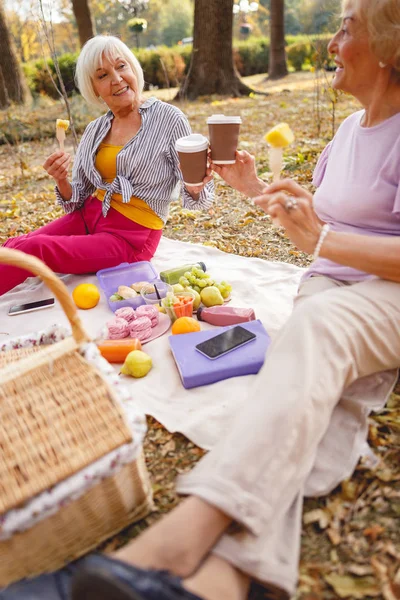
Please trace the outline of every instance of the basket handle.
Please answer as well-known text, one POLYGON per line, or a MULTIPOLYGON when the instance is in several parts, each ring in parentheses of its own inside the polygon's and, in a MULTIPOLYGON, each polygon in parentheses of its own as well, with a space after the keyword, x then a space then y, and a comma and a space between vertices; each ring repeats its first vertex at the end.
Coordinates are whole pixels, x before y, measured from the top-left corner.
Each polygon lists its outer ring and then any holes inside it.
POLYGON ((90 341, 90 338, 83 328, 82 323, 74 303, 65 284, 56 275, 44 262, 35 257, 18 250, 4 248, 0 248, 0 263, 18 267, 27 270, 40 277, 58 299, 71 325, 73 337, 78 344, 85 342, 90 341))

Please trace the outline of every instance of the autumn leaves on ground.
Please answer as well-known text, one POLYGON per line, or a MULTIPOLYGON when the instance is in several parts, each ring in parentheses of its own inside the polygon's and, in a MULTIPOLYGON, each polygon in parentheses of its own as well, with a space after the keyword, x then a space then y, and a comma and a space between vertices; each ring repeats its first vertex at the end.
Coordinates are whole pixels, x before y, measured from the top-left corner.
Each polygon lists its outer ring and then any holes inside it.
MULTIPOLYGON (((385 410, 370 420, 369 441, 380 461, 373 473, 367 463, 359 465, 352 479, 344 483, 326 498, 305 501, 300 580, 297 598, 304 600, 347 598, 395 600, 400 598, 400 395, 393 394, 385 410)), ((287 121, 295 132, 296 140, 285 157, 285 174, 308 186, 317 157, 332 135, 333 115, 337 123, 358 107, 351 99, 342 96, 334 106, 329 96, 326 78, 309 73, 293 74, 275 84, 266 84, 262 75, 249 78, 246 82, 271 94, 240 99, 204 98, 197 102, 179 105, 188 116, 195 132, 207 134, 206 119, 212 113, 240 114, 243 121, 240 139, 240 147, 256 155, 259 174, 268 181, 267 151, 263 135, 269 127, 280 121, 287 121)), ((54 130, 56 118, 65 118, 63 105, 42 99, 31 108, 7 110, 0 113, 0 131, 9 131, 9 142, 0 145, 0 244, 8 237, 30 231, 61 215, 61 211, 55 204, 52 183, 40 166, 45 157, 56 147, 54 137, 48 137, 54 130), (20 142, 27 138, 36 138, 31 142, 20 142)), ((216 202, 208 213, 183 210, 178 202, 174 203, 164 234, 171 238, 214 246, 227 252, 307 266, 309 258, 292 246, 282 231, 272 227, 268 218, 247 199, 218 180, 216 184, 216 202)), ((204 453, 182 436, 169 434, 161 425, 150 419, 145 451, 152 478, 158 512, 107 543, 109 548, 117 546, 173 507, 177 500, 173 487, 176 475, 188 470, 204 453)), ((78 97, 71 103, 79 132, 93 116, 78 97)), ((162 99, 172 100, 174 90, 158 92, 162 99)), ((261 593, 254 589, 253 598, 262 598, 261 593)))

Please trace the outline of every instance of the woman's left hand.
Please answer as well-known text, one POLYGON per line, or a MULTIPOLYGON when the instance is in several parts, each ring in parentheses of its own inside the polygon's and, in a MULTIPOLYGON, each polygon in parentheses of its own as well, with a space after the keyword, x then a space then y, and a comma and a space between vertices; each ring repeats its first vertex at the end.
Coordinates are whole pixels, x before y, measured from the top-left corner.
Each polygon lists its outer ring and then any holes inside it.
POLYGON ((287 234, 294 245, 300 250, 309 254, 313 254, 319 238, 323 224, 316 214, 313 207, 313 195, 305 189, 295 182, 289 179, 283 179, 268 186, 263 194, 254 199, 255 203, 274 219, 278 219, 280 223, 285 229, 287 234))
POLYGON ((211 167, 207 166, 206 176, 203 180, 201 185, 194 185, 186 184, 185 182, 185 186, 189 193, 193 196, 198 196, 201 192, 207 183, 213 179, 211 167))

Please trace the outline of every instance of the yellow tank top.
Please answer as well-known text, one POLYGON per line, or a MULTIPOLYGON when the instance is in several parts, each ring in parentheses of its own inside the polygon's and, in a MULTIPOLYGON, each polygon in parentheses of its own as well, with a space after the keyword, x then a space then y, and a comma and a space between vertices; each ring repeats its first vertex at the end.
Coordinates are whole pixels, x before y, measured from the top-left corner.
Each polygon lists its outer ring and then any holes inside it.
MULTIPOLYGON (((147 203, 139 198, 132 196, 129 203, 124 203, 122 199, 122 195, 113 193, 110 206, 129 219, 141 225, 150 229, 159 230, 163 228, 163 222, 157 214, 149 207, 147 203)), ((105 183, 112 183, 116 176, 116 161, 117 155, 124 146, 117 146, 105 143, 101 143, 96 156, 95 166, 105 183)), ((97 189, 93 195, 101 201, 103 201, 105 194, 105 190, 97 189)))

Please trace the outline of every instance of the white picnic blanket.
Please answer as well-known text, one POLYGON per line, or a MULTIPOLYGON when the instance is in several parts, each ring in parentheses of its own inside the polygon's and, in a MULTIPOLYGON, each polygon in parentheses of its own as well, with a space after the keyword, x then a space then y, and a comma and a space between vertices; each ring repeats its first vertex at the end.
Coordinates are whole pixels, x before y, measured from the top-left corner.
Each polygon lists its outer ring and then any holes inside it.
MULTIPOLYGON (((201 448, 210 449, 221 435, 239 403, 246 397, 246 391, 251 384, 255 375, 233 378, 202 387, 186 390, 182 385, 168 342, 170 331, 161 337, 146 344, 143 349, 152 357, 154 367, 146 377, 141 379, 126 379, 129 385, 133 387, 136 407, 157 419, 171 432, 181 432, 201 448)), ((211 247, 175 241, 163 237, 152 263, 158 272, 185 263, 205 262, 208 270, 214 279, 229 281, 233 287, 231 306, 251 306, 272 338, 288 317, 291 311, 293 299, 304 269, 286 263, 274 262, 228 254, 211 247)), ((57 300, 54 308, 11 317, 7 315, 9 305, 45 298, 52 294, 38 278, 31 278, 0 298, 0 342, 18 336, 43 329, 54 323, 68 327, 67 319, 57 300)), ((78 312, 89 335, 97 336, 112 315, 103 294, 99 304, 95 309, 78 312)), ((87 282, 98 283, 95 275, 85 276, 63 275, 62 279, 71 292, 78 283, 87 282)), ((204 329, 212 327, 206 323, 201 323, 204 329)))

